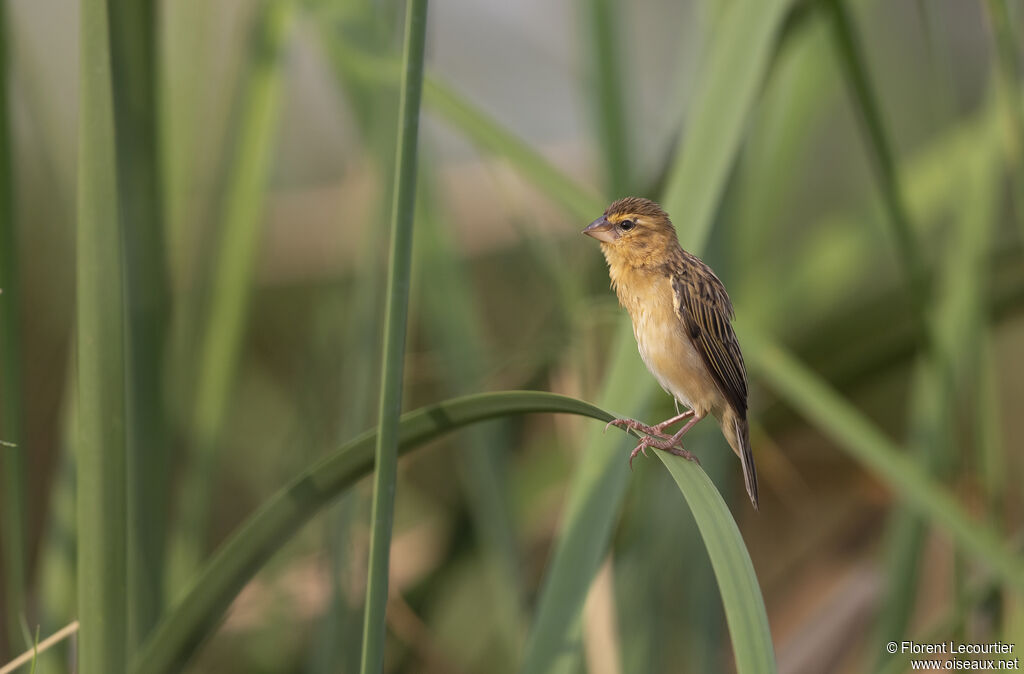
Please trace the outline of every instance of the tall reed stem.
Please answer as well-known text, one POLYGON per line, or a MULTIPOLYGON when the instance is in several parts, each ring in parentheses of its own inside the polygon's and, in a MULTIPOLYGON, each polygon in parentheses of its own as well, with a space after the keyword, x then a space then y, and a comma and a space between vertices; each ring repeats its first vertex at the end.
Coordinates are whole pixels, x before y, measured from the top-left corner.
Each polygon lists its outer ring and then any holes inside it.
POLYGON ((407 8, 396 161, 389 269, 377 441, 375 455, 376 465, 368 579, 361 667, 362 674, 381 671, 383 665, 390 543, 393 524, 397 466, 398 424, 401 411, 405 344, 407 321, 417 163, 418 124, 422 92, 427 0, 409 0, 407 8))

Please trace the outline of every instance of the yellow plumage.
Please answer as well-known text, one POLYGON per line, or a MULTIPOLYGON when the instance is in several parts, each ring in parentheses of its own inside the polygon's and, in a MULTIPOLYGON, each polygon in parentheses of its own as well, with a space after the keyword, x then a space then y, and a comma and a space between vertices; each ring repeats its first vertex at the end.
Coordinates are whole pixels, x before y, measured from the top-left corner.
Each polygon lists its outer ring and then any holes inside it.
POLYGON ((747 404, 747 380, 741 352, 730 323, 734 310, 723 285, 708 266, 681 248, 671 221, 658 205, 648 200, 630 197, 616 202, 584 231, 599 240, 608 264, 612 284, 621 304, 630 315, 640 354, 649 370, 667 392, 693 412, 693 419, 672 437, 664 434, 664 428, 685 418, 684 414, 652 427, 628 419, 614 422, 647 433, 632 456, 650 446, 693 458, 679 443, 682 436, 694 424, 709 413, 718 419, 727 440, 741 460, 748 493, 756 509, 758 501, 757 483, 746 418, 747 404))

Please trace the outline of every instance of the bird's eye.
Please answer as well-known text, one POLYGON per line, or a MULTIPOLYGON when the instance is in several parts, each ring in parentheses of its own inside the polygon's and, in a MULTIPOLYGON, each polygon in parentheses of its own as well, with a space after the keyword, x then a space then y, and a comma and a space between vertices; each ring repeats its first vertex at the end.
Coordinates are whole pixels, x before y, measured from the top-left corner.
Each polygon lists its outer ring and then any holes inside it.
POLYGON ((623 231, 628 231, 633 229, 636 225, 635 221, 629 220, 623 220, 618 224, 619 228, 623 231))

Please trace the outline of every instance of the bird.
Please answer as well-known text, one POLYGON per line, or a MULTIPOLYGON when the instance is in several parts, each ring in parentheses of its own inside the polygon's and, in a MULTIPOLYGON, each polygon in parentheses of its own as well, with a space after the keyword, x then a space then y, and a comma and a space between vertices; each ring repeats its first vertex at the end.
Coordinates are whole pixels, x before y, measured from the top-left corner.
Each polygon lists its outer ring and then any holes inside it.
POLYGON ((630 454, 629 463, 651 446, 699 463, 698 458, 682 446, 682 437, 709 413, 718 420, 725 438, 740 460, 746 489, 755 510, 759 508, 756 470, 749 437, 747 376, 739 343, 731 324, 735 312, 725 287, 709 266, 680 246, 674 225, 660 205, 643 197, 625 197, 614 202, 582 232, 598 241, 608 266, 612 289, 630 316, 639 351, 645 366, 676 403, 676 415, 652 427, 629 418, 614 419, 609 424, 642 434, 639 443, 630 454), (678 431, 671 435, 665 430, 689 418, 678 431), (688 409, 678 414, 680 404, 688 409))

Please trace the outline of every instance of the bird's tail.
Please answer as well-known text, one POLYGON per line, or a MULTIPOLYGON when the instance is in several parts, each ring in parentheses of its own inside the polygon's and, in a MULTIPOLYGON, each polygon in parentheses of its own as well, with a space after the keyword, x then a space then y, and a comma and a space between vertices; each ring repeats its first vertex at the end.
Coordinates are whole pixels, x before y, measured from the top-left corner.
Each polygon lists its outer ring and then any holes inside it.
POLYGON ((749 428, 747 420, 734 412, 731 408, 727 408, 722 418, 721 423, 725 437, 741 461, 746 489, 755 510, 758 510, 758 488, 756 470, 749 438, 749 428))

